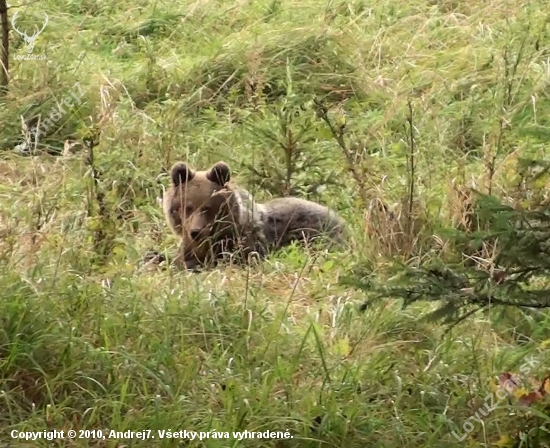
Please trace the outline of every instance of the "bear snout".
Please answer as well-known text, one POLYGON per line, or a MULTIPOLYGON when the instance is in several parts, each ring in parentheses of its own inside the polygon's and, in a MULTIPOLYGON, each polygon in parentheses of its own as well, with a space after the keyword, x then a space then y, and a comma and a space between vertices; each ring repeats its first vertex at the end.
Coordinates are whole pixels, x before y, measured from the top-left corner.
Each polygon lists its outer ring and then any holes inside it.
POLYGON ((193 240, 197 240, 200 236, 201 232, 201 229, 194 229, 190 231, 190 235, 193 240))

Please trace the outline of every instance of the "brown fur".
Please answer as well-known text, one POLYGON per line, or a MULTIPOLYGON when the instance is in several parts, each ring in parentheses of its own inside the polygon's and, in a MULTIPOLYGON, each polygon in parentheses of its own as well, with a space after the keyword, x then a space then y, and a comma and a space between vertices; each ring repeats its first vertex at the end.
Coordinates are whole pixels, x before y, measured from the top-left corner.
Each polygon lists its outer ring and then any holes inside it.
POLYGON ((263 204, 256 204, 249 193, 232 185, 230 169, 224 162, 218 162, 209 171, 193 171, 185 163, 179 162, 174 165, 171 172, 171 185, 163 196, 163 210, 170 227, 182 240, 180 250, 173 262, 182 268, 191 269, 214 262, 226 255, 234 255, 239 251, 246 260, 253 251, 262 257, 272 250, 281 248, 295 241, 309 241, 323 235, 327 235, 341 242, 344 231, 344 222, 335 212, 319 204, 299 198, 278 198, 263 204))
POLYGON ((245 214, 241 203, 240 192, 230 184, 230 169, 225 163, 219 162, 207 171, 193 171, 184 163, 174 164, 171 172, 172 184, 164 195, 163 202, 163 209, 167 220, 175 234, 181 237, 182 243, 178 256, 175 260, 176 264, 190 268, 210 262, 241 249, 245 258, 253 251, 261 254, 265 251, 259 218, 245 214))
POLYGON ((280 248, 290 244, 294 241, 302 242, 311 241, 323 236, 327 236, 338 242, 343 242, 345 230, 344 221, 333 211, 326 207, 314 202, 294 197, 273 199, 265 204, 265 212, 267 219, 264 230, 267 239, 276 248, 280 248))

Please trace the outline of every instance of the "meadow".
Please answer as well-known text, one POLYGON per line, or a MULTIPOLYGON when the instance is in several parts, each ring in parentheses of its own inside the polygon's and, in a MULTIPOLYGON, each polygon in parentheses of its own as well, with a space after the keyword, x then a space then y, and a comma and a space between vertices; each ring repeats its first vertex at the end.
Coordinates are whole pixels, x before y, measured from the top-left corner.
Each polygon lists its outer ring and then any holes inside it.
POLYGON ((547 2, 499 0, 355 0, 165 1, 46 0, 10 3, 9 20, 17 10, 17 29, 29 31, 49 20, 26 61, 27 45, 17 31, 10 29, 10 86, 0 105, 0 446, 189 447, 548 447, 548 414, 544 406, 521 407, 516 397, 539 386, 549 366, 550 317, 546 311, 490 307, 451 328, 423 317, 437 305, 419 302, 405 308, 397 297, 363 306, 369 291, 349 284, 365 272, 383 284, 396 261, 411 266, 431 258, 456 256, 442 229, 463 227, 468 218, 468 192, 471 187, 517 206, 544 202, 548 196, 548 179, 534 179, 527 187, 520 158, 546 159, 550 120, 550 37, 547 2), (157 200, 169 183, 169 168, 180 159, 201 170, 222 159, 230 165, 237 181, 262 200, 291 194, 317 201, 336 209, 348 222, 351 236, 348 246, 333 250, 291 246, 255 267, 224 266, 196 274, 142 266, 142 256, 151 248, 174 252, 178 243, 165 222, 157 200), (154 439, 95 437, 54 441, 13 439, 12 432, 61 430, 150 431, 154 439), (478 411, 498 389, 498 375, 522 370, 524 383, 489 412, 478 411), (161 439, 159 431, 193 431, 205 433, 201 440, 161 439), (234 438, 232 432, 287 432, 292 438, 234 438), (43 129, 38 141, 33 140, 32 128, 43 129))

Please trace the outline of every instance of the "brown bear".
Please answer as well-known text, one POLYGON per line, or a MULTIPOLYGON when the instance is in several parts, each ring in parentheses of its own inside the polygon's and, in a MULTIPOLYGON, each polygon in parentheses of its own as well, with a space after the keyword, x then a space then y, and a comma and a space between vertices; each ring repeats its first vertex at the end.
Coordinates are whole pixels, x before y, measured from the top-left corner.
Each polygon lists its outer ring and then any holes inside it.
MULTIPOLYGON (((225 162, 218 162, 209 171, 194 171, 182 162, 177 162, 171 170, 171 185, 163 195, 162 206, 167 221, 174 233, 182 239, 180 250, 172 263, 184 269, 193 269, 217 262, 227 255, 246 262, 250 254, 255 253, 262 258, 272 251, 283 247, 295 241, 309 241, 325 234, 341 242, 344 232, 344 222, 335 212, 319 204, 299 198, 290 197, 274 199, 264 204, 255 203, 253 198, 247 191, 232 185, 230 168, 225 162)), ((159 257, 158 253, 150 253, 147 258, 159 257)))

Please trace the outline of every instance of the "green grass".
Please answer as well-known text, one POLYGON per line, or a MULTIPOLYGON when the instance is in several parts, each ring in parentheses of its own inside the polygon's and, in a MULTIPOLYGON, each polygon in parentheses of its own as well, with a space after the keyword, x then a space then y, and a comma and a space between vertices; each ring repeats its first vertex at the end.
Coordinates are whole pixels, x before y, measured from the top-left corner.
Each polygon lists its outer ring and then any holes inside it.
MULTIPOLYGON (((518 205, 545 198, 549 190, 541 183, 532 191, 519 188, 519 157, 546 158, 550 109, 550 40, 546 2, 435 0, 324 1, 300 0, 163 2, 46 0, 17 8, 21 27, 29 30, 47 14, 51 20, 36 42, 33 54, 47 54, 47 61, 13 60, 27 48, 18 34, 11 32, 10 91, 0 101, 0 421, 1 446, 51 446, 46 440, 27 442, 10 438, 10 431, 77 430, 153 431, 154 440, 58 441, 56 446, 177 446, 176 439, 159 440, 157 431, 290 431, 292 440, 208 439, 189 442, 188 447, 487 447, 535 427, 527 411, 505 401, 460 443, 450 432, 464 433, 463 424, 484 402, 495 376, 504 371, 517 372, 527 355, 534 354, 540 362, 529 377, 541 381, 550 360, 545 348, 550 328, 549 314, 490 309, 445 333, 445 327, 420 319, 429 307, 420 305, 402 310, 399 301, 382 303, 360 312, 364 294, 338 281, 366 260, 381 279, 394 259, 415 263, 446 251, 445 241, 437 243, 439 228, 455 225, 465 214, 455 187, 472 186, 518 205), (177 248, 156 201, 172 164, 181 159, 202 170, 219 160, 227 160, 238 180, 263 200, 290 191, 336 208, 349 222, 352 237, 348 248, 331 252, 290 247, 254 268, 225 267, 199 274, 143 269, 138 261, 149 248, 177 248), (11 151, 22 139, 21 121, 42 113, 42 121, 77 82, 83 88, 82 104, 69 110, 38 144, 38 156, 20 156, 11 151), (332 123, 346 122, 344 149, 315 112, 314 97, 328 106, 332 123), (66 140, 79 141, 93 135, 98 142, 91 162, 86 150, 59 157, 66 140), (301 151, 289 180, 283 147, 301 151), (412 214, 407 208, 411 178, 415 184, 412 214), (401 221, 374 207, 384 202, 401 221), (411 121, 414 140, 414 168, 410 161, 411 121)), ((530 447, 549 446, 531 437, 530 447)))

